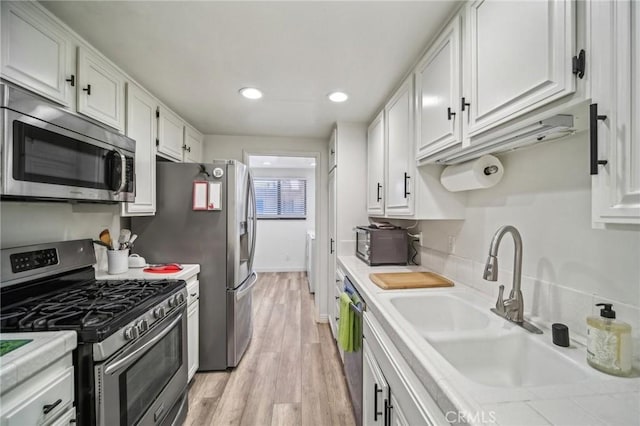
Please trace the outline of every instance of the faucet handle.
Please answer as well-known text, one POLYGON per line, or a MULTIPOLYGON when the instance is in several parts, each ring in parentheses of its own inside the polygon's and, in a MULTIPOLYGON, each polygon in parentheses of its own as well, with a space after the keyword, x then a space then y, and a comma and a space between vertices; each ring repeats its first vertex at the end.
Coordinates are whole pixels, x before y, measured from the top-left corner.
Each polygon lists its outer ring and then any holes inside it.
POLYGON ((504 285, 500 285, 499 288, 499 292, 495 307, 496 311, 500 313, 505 313, 505 304, 503 296, 504 294, 504 285))

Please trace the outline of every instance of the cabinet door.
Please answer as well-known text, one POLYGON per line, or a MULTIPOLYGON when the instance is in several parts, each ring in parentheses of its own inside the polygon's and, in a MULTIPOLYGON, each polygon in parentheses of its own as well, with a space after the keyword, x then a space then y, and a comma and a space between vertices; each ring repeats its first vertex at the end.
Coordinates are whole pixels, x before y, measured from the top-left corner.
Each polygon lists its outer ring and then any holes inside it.
POLYGON ((367 213, 370 215, 384 215, 384 201, 385 181, 384 177, 385 159, 384 130, 384 111, 380 113, 368 128, 367 139, 367 213))
POLYGON ((124 105, 125 79, 119 71, 109 63, 82 47, 78 47, 78 96, 77 111, 119 130, 124 131, 124 105))
POLYGON ((327 287, 327 302, 329 309, 329 317, 331 328, 335 338, 337 335, 337 319, 338 315, 335 311, 335 299, 333 299, 334 278, 336 269, 336 248, 337 244, 336 240, 337 230, 336 207, 337 203, 336 192, 336 176, 337 170, 335 169, 329 174, 328 183, 328 241, 329 245, 328 250, 328 269, 327 274, 328 280, 327 287))
POLYGON ((2 1, 1 6, 1 34, 2 44, 1 67, 2 77, 65 106, 70 106, 75 92, 75 73, 74 69, 68 69, 69 57, 74 55, 70 36, 46 15, 29 3, 2 1))
POLYGON ((133 216, 154 215, 156 208, 156 160, 155 156, 156 150, 155 143, 157 135, 156 117, 157 101, 138 87, 128 83, 126 108, 127 113, 125 134, 136 141, 135 176, 135 203, 122 203, 122 216, 133 216))
POLYGON ((416 90, 417 104, 416 121, 417 159, 422 158, 461 144, 461 134, 462 120, 465 114, 461 110, 461 44, 460 37, 461 17, 457 16, 444 31, 418 66, 416 73, 416 90))
POLYGON ((388 385, 379 367, 371 350, 366 341, 363 341, 363 360, 362 413, 362 424, 366 426, 373 425, 386 425, 385 420, 385 408, 384 404, 386 396, 388 393, 388 385))
POLYGON ((606 120, 592 120, 591 125, 596 127, 598 145, 593 155, 597 155, 597 159, 607 161, 606 165, 599 165, 592 181, 592 190, 593 221, 601 223, 621 223, 640 224, 640 122, 638 118, 640 113, 640 4, 635 1, 620 1, 614 2, 591 2, 593 64, 591 81, 593 102, 597 105, 597 115, 606 115, 606 120))
POLYGON ((188 307, 187 329, 188 337, 188 381, 190 381, 199 367, 199 301, 196 301, 188 307))
POLYGON ((414 199, 413 190, 415 177, 415 160, 413 136, 414 111, 413 92, 413 76, 410 76, 391 99, 385 108, 386 126, 387 164, 385 212, 387 216, 402 215, 413 215, 414 199))
POLYGON ((184 122, 176 115, 169 110, 163 107, 159 107, 158 112, 158 145, 157 149, 158 153, 163 154, 168 157, 179 162, 182 161, 183 156, 184 134, 184 122))
POLYGON ((388 404, 387 409, 387 416, 389 417, 388 424, 394 426, 407 426, 416 425, 422 423, 424 420, 422 417, 417 419, 420 423, 410 423, 402 409, 402 407, 398 400, 393 393, 391 393, 388 404))
POLYGON ((203 135, 190 126, 185 126, 184 157, 184 162, 198 163, 202 162, 202 151, 203 135))
POLYGON ((329 153, 328 170, 331 171, 337 164, 337 129, 334 128, 331 135, 329 142, 329 153))
POLYGON ((471 68, 470 121, 469 134, 474 135, 491 126, 523 114, 575 91, 575 77, 572 73, 572 58, 575 53, 575 2, 562 0, 517 1, 477 0, 470 4, 468 12, 470 33, 471 68))

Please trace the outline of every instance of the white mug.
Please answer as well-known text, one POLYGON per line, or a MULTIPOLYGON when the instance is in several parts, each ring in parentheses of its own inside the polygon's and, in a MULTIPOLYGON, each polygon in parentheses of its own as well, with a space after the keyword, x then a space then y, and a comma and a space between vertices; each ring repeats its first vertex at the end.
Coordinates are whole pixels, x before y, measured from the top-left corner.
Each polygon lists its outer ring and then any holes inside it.
POLYGON ((107 250, 107 258, 108 268, 107 272, 110 274, 120 274, 128 271, 128 264, 129 248, 124 250, 107 250))

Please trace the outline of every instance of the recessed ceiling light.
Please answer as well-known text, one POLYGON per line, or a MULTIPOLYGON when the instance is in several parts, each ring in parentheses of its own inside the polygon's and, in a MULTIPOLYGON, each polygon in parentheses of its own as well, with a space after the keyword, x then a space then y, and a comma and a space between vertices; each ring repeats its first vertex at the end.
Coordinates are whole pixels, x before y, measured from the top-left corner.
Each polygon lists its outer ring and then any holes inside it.
POLYGON ((346 101, 348 99, 348 95, 346 93, 337 91, 329 94, 328 97, 332 102, 334 102, 338 103, 346 101))
POLYGON ((266 161, 265 162, 264 160, 263 165, 268 165, 266 166, 271 165, 271 162, 267 161, 266 161))
POLYGON ((241 95, 248 99, 254 100, 262 98, 263 94, 262 93, 259 89, 250 87, 246 87, 239 90, 239 91, 241 95))

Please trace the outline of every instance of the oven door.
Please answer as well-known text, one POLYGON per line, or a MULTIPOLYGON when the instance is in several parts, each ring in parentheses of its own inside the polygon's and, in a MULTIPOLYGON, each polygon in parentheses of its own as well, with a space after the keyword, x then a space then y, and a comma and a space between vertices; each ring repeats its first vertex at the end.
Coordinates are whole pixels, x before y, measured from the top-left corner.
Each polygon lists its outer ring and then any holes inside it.
POLYGON ((58 199, 70 199, 113 202, 134 201, 135 197, 134 168, 134 153, 124 149, 69 130, 31 116, 2 108, 4 125, 2 151, 2 161, 5 171, 2 175, 2 193, 3 197, 58 199))
POLYGON ((183 307, 158 324, 148 333, 110 359, 95 367, 96 387, 96 410, 99 426, 126 425, 143 425, 172 424, 171 419, 164 419, 170 413, 176 413, 174 406, 182 401, 187 388, 187 337, 185 308, 183 307))
POLYGON ((370 233, 367 229, 356 228, 356 256, 365 262, 369 262, 370 258, 370 233))

